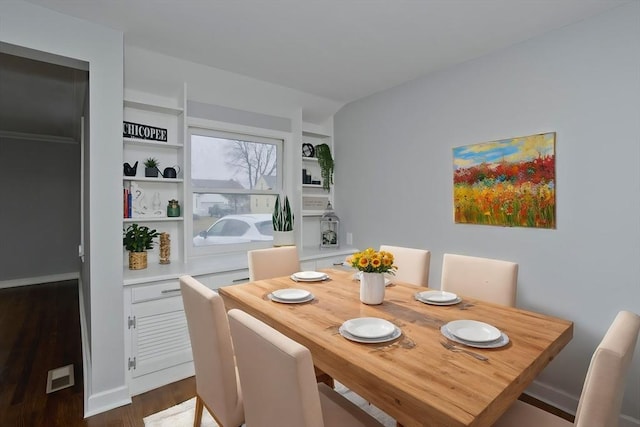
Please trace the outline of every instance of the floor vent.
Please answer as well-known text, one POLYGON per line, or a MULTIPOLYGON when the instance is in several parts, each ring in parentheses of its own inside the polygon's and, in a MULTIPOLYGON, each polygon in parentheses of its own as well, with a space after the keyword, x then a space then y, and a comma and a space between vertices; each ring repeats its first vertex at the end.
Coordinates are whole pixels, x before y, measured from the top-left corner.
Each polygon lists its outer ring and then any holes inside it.
POLYGON ((73 364, 71 364, 66 366, 48 371, 46 393, 51 393, 74 385, 74 373, 73 364))

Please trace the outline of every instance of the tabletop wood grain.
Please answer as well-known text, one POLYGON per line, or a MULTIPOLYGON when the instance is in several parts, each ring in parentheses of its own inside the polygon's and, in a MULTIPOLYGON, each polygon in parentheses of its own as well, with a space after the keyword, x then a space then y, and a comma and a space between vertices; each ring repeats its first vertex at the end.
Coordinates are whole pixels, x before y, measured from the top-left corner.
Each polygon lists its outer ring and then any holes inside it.
POLYGON ((359 301, 359 282, 353 279, 353 271, 325 270, 331 279, 323 282, 295 282, 285 277, 219 288, 227 309, 238 308, 251 314, 309 348, 318 367, 395 418, 405 426, 490 426, 524 390, 572 338, 573 322, 538 313, 489 303, 464 297, 461 304, 446 306, 427 305, 414 299, 414 293, 427 289, 399 283, 387 287, 383 304, 370 306, 359 301), (480 361, 466 354, 447 350, 440 343, 444 338, 439 330, 442 325, 458 319, 478 320, 491 324, 507 334, 510 340, 507 346, 495 349, 470 349, 487 357, 489 361, 480 361), (338 330, 343 321, 358 317, 378 317, 392 322, 402 330, 401 337, 392 342, 380 344, 363 344, 350 341, 341 336, 338 330), (314 294, 315 300, 302 304, 283 304, 272 302, 268 297, 269 292, 285 288, 306 289, 314 294), (473 304, 462 310, 466 303, 473 304))

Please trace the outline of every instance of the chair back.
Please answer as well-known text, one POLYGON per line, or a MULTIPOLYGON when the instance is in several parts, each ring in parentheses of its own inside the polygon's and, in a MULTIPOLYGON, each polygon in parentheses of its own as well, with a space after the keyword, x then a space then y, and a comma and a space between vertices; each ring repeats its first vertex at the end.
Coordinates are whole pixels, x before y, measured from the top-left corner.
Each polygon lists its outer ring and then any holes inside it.
POLYGON ((227 314, 222 298, 215 292, 189 275, 180 276, 180 286, 186 315, 194 362, 197 393, 213 416, 222 425, 232 427, 243 425, 244 420, 243 400, 239 385, 227 314))
POLYGON ((500 260, 452 254, 444 254, 442 272, 441 289, 477 299, 513 307, 516 303, 518 264, 511 262, 500 260))
POLYGON ((248 251, 248 262, 250 281, 263 280, 281 276, 290 275, 301 270, 296 246, 285 246, 283 247, 278 247, 248 251))
POLYGON ((231 309, 228 314, 231 332, 235 349, 240 379, 242 385, 245 409, 246 425, 250 427, 323 427, 324 424, 318 389, 315 378, 312 357, 308 349, 252 316, 238 309, 231 309))
POLYGON ((385 245, 381 245, 379 250, 389 252, 394 255, 394 263, 398 268, 395 273, 395 277, 399 281, 408 283, 419 286, 428 286, 431 253, 427 250, 385 245))
POLYGON ((640 318, 637 314, 626 311, 620 311, 609 328, 603 339, 596 349, 592 357, 583 388, 578 407, 574 424, 578 427, 602 426, 613 427, 617 426, 624 392, 624 386, 627 374, 634 352, 640 329, 640 318))

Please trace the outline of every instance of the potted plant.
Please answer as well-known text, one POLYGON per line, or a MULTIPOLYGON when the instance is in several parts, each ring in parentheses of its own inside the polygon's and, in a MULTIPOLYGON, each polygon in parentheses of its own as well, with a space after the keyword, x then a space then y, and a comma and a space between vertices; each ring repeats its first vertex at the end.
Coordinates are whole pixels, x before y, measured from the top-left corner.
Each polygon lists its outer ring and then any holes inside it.
POLYGON ((355 253, 347 258, 346 262, 361 272, 360 281, 360 299, 362 303, 373 305, 380 304, 384 301, 385 288, 384 273, 393 274, 398 269, 394 264, 394 256, 391 252, 383 251, 377 251, 372 248, 368 248, 364 251, 355 253))
POLYGON ((135 223, 129 225, 123 233, 123 244, 125 249, 129 251, 129 269, 135 270, 147 268, 147 250, 153 248, 153 239, 159 235, 157 231, 146 226, 140 226, 135 223))
POLYGON ((294 215, 291 210, 290 204, 287 196, 284 197, 284 201, 282 203, 279 194, 276 198, 274 209, 272 216, 273 227, 274 231, 273 236, 273 246, 290 246, 295 245, 295 237, 293 229, 294 223, 294 215))
POLYGON ((333 179, 334 163, 329 145, 324 143, 316 146, 314 151, 318 161, 321 170, 322 182, 323 187, 326 191, 330 191, 330 187, 333 183, 333 179))
POLYGON ((158 172, 159 172, 158 168, 159 164, 158 160, 155 158, 151 157, 146 159, 144 163, 145 169, 145 177, 158 177, 158 172))

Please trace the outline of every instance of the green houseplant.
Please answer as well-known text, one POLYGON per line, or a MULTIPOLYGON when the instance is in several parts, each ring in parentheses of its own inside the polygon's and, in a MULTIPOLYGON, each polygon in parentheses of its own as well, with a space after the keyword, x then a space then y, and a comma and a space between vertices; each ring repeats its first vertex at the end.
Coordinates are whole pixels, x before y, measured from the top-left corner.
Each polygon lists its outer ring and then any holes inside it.
POLYGON ((129 269, 143 269, 147 267, 147 250, 153 248, 153 239, 159 235, 158 231, 145 226, 140 226, 135 223, 129 225, 123 233, 123 244, 125 249, 129 251, 129 269))
POLYGON ((158 176, 158 172, 159 162, 156 158, 150 157, 144 161, 145 171, 145 177, 156 177, 158 176))
POLYGON ((329 145, 323 143, 315 146, 315 156, 317 157, 319 165, 321 170, 322 182, 323 187, 326 191, 330 191, 330 187, 333 183, 333 179, 334 163, 329 145))
POLYGON ((274 229, 273 242, 273 246, 290 246, 295 244, 295 238, 293 229, 294 223, 294 215, 291 209, 289 201, 287 196, 285 196, 283 201, 281 201, 280 195, 277 195, 272 216, 273 228, 274 229))

